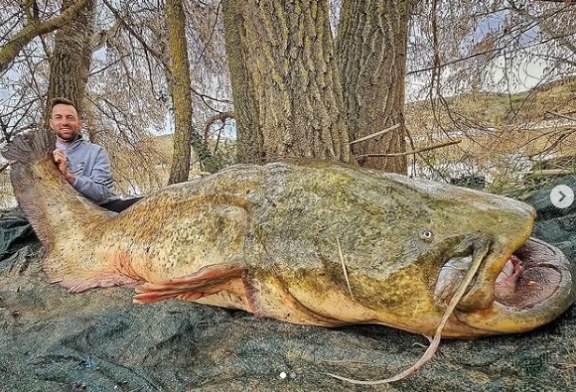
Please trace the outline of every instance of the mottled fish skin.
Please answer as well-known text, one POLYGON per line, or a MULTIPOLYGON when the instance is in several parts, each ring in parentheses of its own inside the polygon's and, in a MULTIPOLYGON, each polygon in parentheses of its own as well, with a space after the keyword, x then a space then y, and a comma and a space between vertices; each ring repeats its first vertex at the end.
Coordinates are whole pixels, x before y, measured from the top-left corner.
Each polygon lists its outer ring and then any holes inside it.
POLYGON ((445 263, 455 257, 483 258, 483 263, 474 283, 444 330, 444 335, 469 337, 525 331, 540 326, 561 314, 575 299, 573 266, 554 248, 553 270, 559 270, 558 285, 538 310, 505 308, 495 301, 494 283, 512 253, 528 240, 536 213, 528 205, 511 199, 457 187, 334 163, 315 161, 253 165, 237 165, 196 181, 170 186, 147 196, 119 215, 100 209, 77 194, 63 179, 46 153, 50 144, 37 134, 13 144, 4 155, 13 161, 11 175, 15 194, 47 251, 43 266, 50 279, 76 293, 90 288, 145 282, 138 287, 134 302, 145 303, 171 298, 245 310, 261 317, 270 317, 294 323, 330 326, 360 323, 382 324, 418 333, 433 334, 447 304, 434 293, 438 277, 445 263))

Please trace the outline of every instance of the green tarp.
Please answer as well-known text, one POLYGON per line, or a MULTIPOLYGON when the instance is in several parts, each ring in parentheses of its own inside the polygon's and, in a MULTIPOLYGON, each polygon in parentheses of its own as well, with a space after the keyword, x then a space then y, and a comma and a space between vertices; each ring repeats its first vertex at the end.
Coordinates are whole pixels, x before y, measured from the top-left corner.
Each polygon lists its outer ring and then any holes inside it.
MULTIPOLYGON (((90 290, 79 294, 70 294, 60 287, 47 282, 36 254, 40 248, 24 221, 5 215, 0 224, 3 240, 0 267, 0 392, 39 391, 175 391, 427 391, 570 391, 576 384, 576 311, 573 305, 563 316, 544 327, 530 333, 473 340, 444 340, 435 358, 414 376, 392 384, 374 387, 356 386, 331 378, 327 372, 362 379, 376 379, 391 376, 412 365, 424 352, 428 342, 424 337, 381 326, 366 325, 332 329, 293 325, 274 320, 259 319, 247 313, 173 300, 150 305, 134 305, 131 301, 133 289, 125 287, 90 290)), ((560 211, 549 204, 549 189, 537 192, 527 200, 538 208, 540 216, 535 233, 540 237, 561 247, 572 260, 576 262, 576 206, 560 211)), ((576 190, 576 178, 569 182, 576 190)))

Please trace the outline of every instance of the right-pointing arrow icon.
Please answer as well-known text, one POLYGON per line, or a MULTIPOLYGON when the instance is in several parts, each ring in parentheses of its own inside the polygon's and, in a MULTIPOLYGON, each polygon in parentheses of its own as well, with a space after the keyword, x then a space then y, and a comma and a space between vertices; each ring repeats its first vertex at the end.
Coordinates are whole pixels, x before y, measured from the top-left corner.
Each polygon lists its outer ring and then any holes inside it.
POLYGON ((553 188, 550 193, 550 200, 554 206, 560 209, 568 208, 573 204, 574 200, 574 192, 569 186, 561 184, 563 185, 558 185, 553 188))

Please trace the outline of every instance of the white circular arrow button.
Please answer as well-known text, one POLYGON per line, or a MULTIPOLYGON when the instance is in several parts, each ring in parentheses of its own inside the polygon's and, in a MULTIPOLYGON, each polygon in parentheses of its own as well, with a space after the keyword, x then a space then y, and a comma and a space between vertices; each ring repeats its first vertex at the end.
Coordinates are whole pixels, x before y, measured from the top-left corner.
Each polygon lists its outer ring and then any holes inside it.
POLYGON ((553 188, 550 193, 550 200, 554 206, 560 209, 568 208, 573 204, 575 195, 573 190, 569 186, 561 184, 563 185, 558 185, 553 188))

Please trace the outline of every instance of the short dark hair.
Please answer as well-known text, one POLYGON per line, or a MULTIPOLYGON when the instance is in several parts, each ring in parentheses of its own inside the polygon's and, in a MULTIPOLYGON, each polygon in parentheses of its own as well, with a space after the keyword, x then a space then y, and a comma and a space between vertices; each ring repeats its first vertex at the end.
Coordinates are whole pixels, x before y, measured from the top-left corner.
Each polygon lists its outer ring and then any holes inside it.
POLYGON ((69 105, 75 108, 80 116, 78 108, 73 101, 67 98, 63 97, 56 97, 51 99, 50 104, 50 110, 52 111, 54 107, 55 106, 59 104, 69 105))

